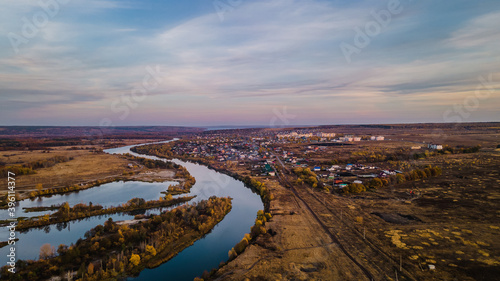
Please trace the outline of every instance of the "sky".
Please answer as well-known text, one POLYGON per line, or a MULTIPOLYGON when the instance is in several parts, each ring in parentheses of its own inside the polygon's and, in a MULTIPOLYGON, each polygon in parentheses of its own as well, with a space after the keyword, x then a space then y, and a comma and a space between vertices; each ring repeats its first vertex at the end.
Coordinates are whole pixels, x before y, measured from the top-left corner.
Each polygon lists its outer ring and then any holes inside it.
POLYGON ((500 121, 500 2, 496 0, 475 1, 465 0, 432 1, 416 0, 361 1, 351 0, 187 0, 183 1, 45 0, 2 0, 0 10, 0 125, 57 125, 92 126, 164 125, 191 126, 246 125, 281 127, 298 125, 500 121))

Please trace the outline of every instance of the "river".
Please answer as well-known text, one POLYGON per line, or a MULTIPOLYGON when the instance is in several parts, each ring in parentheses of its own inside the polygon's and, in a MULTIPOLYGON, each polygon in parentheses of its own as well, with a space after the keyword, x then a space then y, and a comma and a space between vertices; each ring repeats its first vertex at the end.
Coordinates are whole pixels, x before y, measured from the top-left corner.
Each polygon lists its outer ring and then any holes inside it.
MULTIPOLYGON (((209 233, 169 261, 156 268, 143 270, 138 277, 128 279, 139 280, 191 280, 195 277, 218 266, 220 262, 228 260, 228 251, 248 233, 255 220, 257 211, 264 208, 260 197, 239 181, 201 165, 174 159, 172 161, 187 168, 191 175, 197 179, 188 196, 197 195, 190 203, 197 202, 213 196, 233 198, 231 212, 209 233)), ((92 203, 107 206, 122 204, 135 197, 139 197, 149 200, 159 198, 161 191, 165 191, 171 182, 158 183, 136 182, 123 182, 119 181, 106 184, 82 191, 67 194, 41 198, 34 201, 22 200, 17 208, 18 215, 27 216, 39 215, 44 213, 25 213, 21 211, 21 207, 46 206, 68 202, 72 205, 79 203, 92 203)), ((84 220, 49 226, 41 229, 35 229, 22 233, 17 232, 16 237, 20 239, 16 244, 16 259, 37 259, 40 247, 47 242, 56 247, 61 244, 69 245, 84 237, 85 232, 99 224, 103 224, 110 217, 116 221, 134 218, 134 214, 115 214, 88 218, 84 220)), ((129 153, 133 155, 153 159, 161 159, 157 157, 137 154, 130 151, 135 145, 105 150, 106 153, 115 154, 129 153)), ((8 247, 0 248, 0 256, 6 258, 8 247)), ((9 237, 5 226, 0 232, 0 237, 9 237)), ((151 210, 145 213, 157 213, 171 208, 165 208, 161 210, 151 210)))

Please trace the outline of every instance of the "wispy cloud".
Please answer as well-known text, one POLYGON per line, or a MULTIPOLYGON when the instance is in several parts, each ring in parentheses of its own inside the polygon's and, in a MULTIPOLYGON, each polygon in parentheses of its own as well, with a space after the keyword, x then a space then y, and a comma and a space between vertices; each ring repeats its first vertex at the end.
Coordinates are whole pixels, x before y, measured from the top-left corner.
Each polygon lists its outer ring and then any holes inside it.
MULTIPOLYGON (((450 8, 426 1, 407 7, 363 52, 353 63, 347 64, 338 46, 342 42, 353 38, 355 28, 371 20, 371 12, 384 8, 386 4, 369 1, 346 2, 338 1, 295 1, 291 0, 247 1, 225 16, 222 23, 210 4, 205 11, 186 15, 183 20, 168 20, 168 13, 162 23, 153 28, 145 24, 147 13, 136 11, 153 4, 133 1, 74 1, 16 56, 11 52, 7 41, 0 41, 0 92, 9 105, 1 105, 2 119, 13 123, 20 109, 29 108, 34 115, 48 123, 54 120, 51 114, 65 115, 70 107, 76 110, 66 120, 73 123, 82 113, 105 117, 111 113, 110 104, 113 100, 129 93, 132 88, 141 83, 146 65, 160 65, 164 79, 126 122, 144 123, 155 119, 168 120, 176 124, 194 124, 201 119, 219 123, 233 114, 232 122, 269 123, 255 116, 271 114, 273 106, 287 105, 290 109, 311 112, 296 120, 300 123, 335 121, 349 112, 364 118, 369 115, 372 120, 400 120, 399 114, 411 113, 415 121, 432 118, 439 122, 442 109, 475 89, 478 74, 499 73, 498 64, 500 57, 499 11, 493 5, 469 14, 459 9, 465 2, 456 3, 457 9, 442 19, 443 24, 433 23, 435 16, 450 8), (85 14, 100 15, 94 23, 85 14)), ((19 18, 37 8, 32 1, 8 1, 0 9, 10 15, 0 23, 2 33, 20 28, 19 18)))

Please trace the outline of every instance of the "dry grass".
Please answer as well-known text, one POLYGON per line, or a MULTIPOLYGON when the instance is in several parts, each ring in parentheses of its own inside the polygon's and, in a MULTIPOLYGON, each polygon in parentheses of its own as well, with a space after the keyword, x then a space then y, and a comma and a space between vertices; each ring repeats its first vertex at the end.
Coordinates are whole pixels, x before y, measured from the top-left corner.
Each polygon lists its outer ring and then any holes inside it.
MULTIPOLYGON (((30 175, 16 176, 16 189, 19 191, 26 191, 34 189, 36 184, 41 183, 44 188, 50 188, 61 187, 107 177, 122 175, 124 171, 130 171, 127 166, 129 162, 119 156, 100 153, 94 153, 87 150, 69 150, 58 148, 49 153, 42 153, 42 151, 9 151, 3 152, 0 161, 6 162, 9 165, 18 165, 57 156, 63 156, 72 157, 75 159, 63 163, 59 163, 52 167, 37 169, 35 174, 30 175)), ((5 191, 6 183, 6 178, 0 179, 1 191, 5 191)))

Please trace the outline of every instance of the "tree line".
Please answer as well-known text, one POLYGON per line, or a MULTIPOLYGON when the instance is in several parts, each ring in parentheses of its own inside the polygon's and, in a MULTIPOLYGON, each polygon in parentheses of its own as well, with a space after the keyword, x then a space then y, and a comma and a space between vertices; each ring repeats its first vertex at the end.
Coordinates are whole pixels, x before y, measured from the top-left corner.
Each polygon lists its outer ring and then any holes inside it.
POLYGON ((407 172, 380 178, 375 178, 369 181, 364 184, 354 183, 349 184, 347 187, 342 188, 342 193, 346 194, 353 193, 360 193, 365 191, 371 188, 376 189, 391 185, 397 184, 401 184, 407 181, 414 181, 427 178, 434 177, 438 176, 442 174, 442 170, 440 167, 434 166, 429 165, 423 169, 415 169, 411 171, 407 172))

